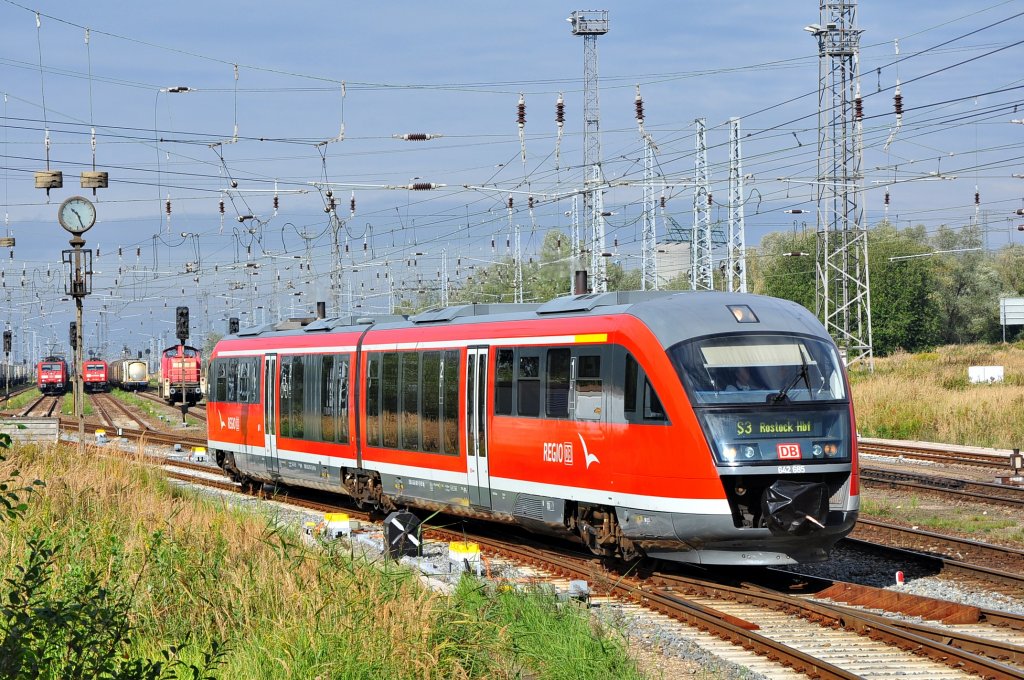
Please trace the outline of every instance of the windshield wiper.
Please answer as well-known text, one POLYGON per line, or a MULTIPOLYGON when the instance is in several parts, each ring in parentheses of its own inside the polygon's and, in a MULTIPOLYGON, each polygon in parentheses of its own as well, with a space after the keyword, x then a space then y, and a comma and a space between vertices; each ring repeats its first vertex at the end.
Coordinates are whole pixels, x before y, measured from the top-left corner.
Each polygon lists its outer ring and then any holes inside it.
POLYGON ((798 382, 802 377, 807 388, 810 399, 814 400, 813 392, 810 385, 808 366, 803 351, 800 352, 801 360, 801 366, 789 384, 779 392, 768 395, 767 399, 768 403, 779 403, 789 401, 788 393, 798 382))

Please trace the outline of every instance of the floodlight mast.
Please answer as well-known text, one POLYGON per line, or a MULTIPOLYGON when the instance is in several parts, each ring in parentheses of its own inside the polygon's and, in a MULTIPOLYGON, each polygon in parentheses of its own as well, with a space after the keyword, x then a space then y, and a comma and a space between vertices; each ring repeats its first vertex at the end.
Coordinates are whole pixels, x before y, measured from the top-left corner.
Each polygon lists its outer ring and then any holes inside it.
POLYGON ((607 271, 605 257, 605 228, 603 211, 600 129, 597 37, 609 31, 608 10, 580 10, 573 12, 567 20, 571 23, 573 35, 584 37, 584 150, 585 186, 583 211, 586 222, 586 229, 591 239, 591 271, 593 292, 607 292, 607 271))

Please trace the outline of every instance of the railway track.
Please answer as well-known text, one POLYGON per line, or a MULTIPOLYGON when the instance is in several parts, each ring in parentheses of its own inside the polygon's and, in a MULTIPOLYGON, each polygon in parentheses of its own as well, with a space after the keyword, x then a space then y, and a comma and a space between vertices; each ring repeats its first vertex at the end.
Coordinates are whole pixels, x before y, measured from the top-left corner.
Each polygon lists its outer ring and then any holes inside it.
MULTIPOLYGON (((149 401, 157 403, 168 409, 172 409, 180 415, 180 405, 170 405, 163 399, 157 395, 146 392, 135 392, 136 396, 149 401)), ((190 406, 188 411, 188 415, 194 417, 198 420, 207 422, 206 403, 201 403, 190 406)))
POLYGON ((54 411, 59 409, 61 401, 61 397, 42 395, 17 414, 20 417, 51 417, 54 411))
POLYGON ((917 443, 906 443, 884 442, 868 439, 861 439, 858 444, 858 451, 863 454, 928 461, 945 465, 960 465, 1005 470, 1010 470, 1010 452, 996 449, 984 450, 973 447, 917 443))
MULTIPOLYGON (((637 577, 607 571, 596 558, 571 554, 561 548, 536 547, 518 540, 474 533, 468 537, 485 547, 492 557, 528 566, 545 579, 585 579, 593 590, 592 605, 626 600, 639 612, 665 617, 754 653, 775 663, 768 665, 780 672, 783 666, 817 678, 866 678, 887 676, 894 668, 907 675, 940 679, 978 676, 990 678, 1020 678, 1024 671, 1024 618, 905 594, 895 597, 883 590, 837 583, 813 595, 773 592, 759 584, 725 585, 658 571, 637 577), (933 619, 941 619, 941 626, 895 621, 876 612, 859 609, 864 603, 877 609, 905 613, 925 611, 933 619)), ((238 486, 224 479, 208 479, 210 467, 174 461, 168 474, 174 478, 227 490, 238 490, 238 486)), ((289 496, 275 499, 319 512, 344 511, 354 518, 370 519, 367 513, 329 503, 289 496)), ((466 532, 431 528, 424 535, 433 540, 467 540, 466 532)))
POLYGON ((860 481, 868 486, 931 492, 973 502, 989 503, 1014 507, 1024 507, 1024 487, 931 475, 864 466, 860 467, 860 481))
POLYGON ((133 428, 143 432, 153 429, 134 412, 117 398, 109 394, 93 394, 91 398, 93 404, 108 427, 116 428, 121 427, 117 424, 116 419, 126 419, 133 424, 133 428))

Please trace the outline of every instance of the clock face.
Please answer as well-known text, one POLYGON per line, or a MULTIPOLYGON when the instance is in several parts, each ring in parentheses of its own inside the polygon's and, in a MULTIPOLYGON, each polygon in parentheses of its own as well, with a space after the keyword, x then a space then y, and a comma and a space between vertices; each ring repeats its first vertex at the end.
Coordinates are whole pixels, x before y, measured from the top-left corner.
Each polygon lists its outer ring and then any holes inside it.
POLYGON ((92 227, 96 219, 96 212, 94 204, 84 197, 75 196, 65 200, 61 205, 58 212, 58 218, 62 227, 73 234, 79 235, 92 227))

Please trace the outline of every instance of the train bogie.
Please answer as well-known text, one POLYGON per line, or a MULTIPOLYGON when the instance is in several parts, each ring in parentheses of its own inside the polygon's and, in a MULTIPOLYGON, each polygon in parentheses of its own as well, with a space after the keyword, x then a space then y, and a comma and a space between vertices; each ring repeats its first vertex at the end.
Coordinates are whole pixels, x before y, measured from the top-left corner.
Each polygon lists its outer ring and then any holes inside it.
POLYGON ((851 530, 858 511, 855 433, 845 373, 834 345, 811 314, 789 302, 754 296, 710 293, 635 293, 563 298, 541 306, 468 306, 360 326, 324 321, 306 327, 223 339, 214 350, 209 379, 209 439, 221 466, 240 481, 282 483, 339 491, 378 508, 414 507, 519 524, 535 531, 575 537, 597 554, 630 557, 642 554, 705 564, 776 564, 824 559, 833 543, 851 530))

